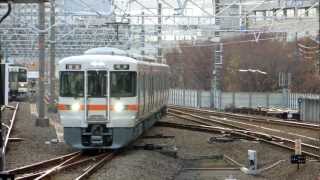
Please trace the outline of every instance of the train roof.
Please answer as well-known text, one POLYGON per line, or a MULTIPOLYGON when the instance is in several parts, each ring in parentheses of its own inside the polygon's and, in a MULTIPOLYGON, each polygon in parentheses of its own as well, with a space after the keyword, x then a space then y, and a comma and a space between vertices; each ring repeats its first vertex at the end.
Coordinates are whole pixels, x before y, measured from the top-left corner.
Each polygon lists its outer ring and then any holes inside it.
POLYGON ((125 51, 117 48, 109 47, 96 47, 98 48, 93 48, 88 50, 83 53, 86 55, 121 55, 126 56, 128 53, 125 51))
POLYGON ((16 64, 9 64, 8 68, 9 70, 16 69, 23 69, 28 70, 28 68, 22 65, 16 64))
POLYGON ((87 64, 96 62, 98 63, 103 62, 101 63, 115 64, 119 63, 134 64, 141 64, 155 66, 161 66, 166 67, 169 65, 157 63, 152 62, 140 61, 130 57, 118 55, 107 55, 87 54, 83 54, 85 55, 74 56, 68 57, 61 60, 59 62, 60 65, 71 63, 74 64, 87 64))
POLYGON ((28 68, 26 66, 19 64, 9 64, 11 63, 7 64, 10 66, 8 67, 15 67, 24 68, 28 68))
POLYGON ((152 62, 156 62, 156 59, 152 57, 129 52, 130 51, 122 50, 117 48, 111 47, 96 47, 98 48, 93 48, 88 50, 83 53, 86 55, 114 55, 125 56, 133 58, 137 60, 152 62))

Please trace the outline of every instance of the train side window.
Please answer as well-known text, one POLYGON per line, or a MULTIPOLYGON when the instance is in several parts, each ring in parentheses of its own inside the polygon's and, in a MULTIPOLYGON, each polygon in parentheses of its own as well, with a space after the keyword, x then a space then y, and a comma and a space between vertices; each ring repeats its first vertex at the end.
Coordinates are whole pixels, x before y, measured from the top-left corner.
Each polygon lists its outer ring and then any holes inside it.
POLYGON ((161 77, 161 102, 163 105, 164 101, 164 85, 165 81, 164 83, 165 80, 163 75, 163 71, 161 77))
POLYGON ((157 105, 157 86, 158 82, 157 79, 157 74, 154 74, 154 107, 158 106, 157 105))
POLYGON ((140 91, 139 89, 140 97, 139 102, 141 109, 139 110, 141 113, 142 115, 144 111, 144 85, 143 72, 141 72, 140 77, 140 91))
POLYGON ((152 95, 152 103, 150 104, 152 104, 151 108, 153 111, 154 103, 154 73, 152 73, 151 80, 151 84, 152 88, 151 89, 152 93, 151 91, 152 95))
POLYGON ((139 72, 139 107, 142 107, 139 109, 139 113, 142 114, 143 114, 143 110, 144 106, 143 102, 144 100, 143 93, 144 95, 144 85, 143 76, 143 72, 139 72))
POLYGON ((150 75, 149 73, 147 74, 146 75, 146 84, 147 82, 146 88, 147 92, 146 90, 146 96, 147 100, 146 103, 147 101, 146 106, 147 108, 146 109, 147 113, 150 109, 150 78, 151 80, 150 75))

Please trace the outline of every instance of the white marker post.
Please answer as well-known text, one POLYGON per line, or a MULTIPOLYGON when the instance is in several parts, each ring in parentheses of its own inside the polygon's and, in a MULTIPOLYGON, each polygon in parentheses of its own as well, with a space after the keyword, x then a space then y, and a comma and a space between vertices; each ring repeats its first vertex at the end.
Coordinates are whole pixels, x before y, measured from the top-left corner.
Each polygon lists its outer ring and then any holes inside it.
POLYGON ((301 143, 301 139, 296 139, 295 142, 295 155, 301 155, 302 153, 301 143))
MULTIPOLYGON (((296 139, 295 142, 295 155, 299 155, 298 156, 302 155, 302 154, 301 139, 296 139)), ((299 167, 300 163, 301 162, 298 162, 297 165, 297 169, 301 168, 299 167)))

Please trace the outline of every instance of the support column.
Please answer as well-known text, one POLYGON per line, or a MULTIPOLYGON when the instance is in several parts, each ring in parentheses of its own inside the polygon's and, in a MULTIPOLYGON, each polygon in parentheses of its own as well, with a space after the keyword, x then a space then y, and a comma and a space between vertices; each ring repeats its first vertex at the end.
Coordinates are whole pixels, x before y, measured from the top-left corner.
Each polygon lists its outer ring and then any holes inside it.
POLYGON ((49 51, 50 57, 50 104, 53 108, 55 105, 56 94, 55 92, 56 88, 55 75, 55 0, 51 0, 50 3, 50 8, 51 6, 50 13, 50 28, 51 26, 50 33, 50 53, 49 51))
POLYGON ((283 9, 283 14, 287 19, 287 10, 289 9, 283 9))
POLYGON ((242 17, 242 7, 241 0, 239 0, 239 13, 238 11, 239 15, 239 27, 240 31, 242 28, 242 20, 243 22, 242 17))
POLYGON ((235 101, 235 92, 232 92, 232 104, 233 108, 232 106, 233 110, 236 106, 235 101))
POLYGON ((130 23, 131 23, 130 19, 128 19, 128 28, 127 26, 128 34, 128 40, 127 49, 130 50, 131 48, 131 42, 132 44, 131 40, 132 36, 131 38, 132 34, 131 31, 131 27, 130 23))
POLYGON ((298 10, 297 6, 295 6, 294 11, 294 17, 298 17, 298 10))
POLYGON ((249 94, 249 108, 252 108, 252 93, 254 92, 250 91, 249 94))
MULTIPOLYGON (((222 44, 217 45, 219 46, 214 46, 212 50, 212 76, 211 82, 210 99, 210 108, 215 109, 221 109, 221 91, 219 91, 220 71, 220 69, 222 65, 222 44)), ((219 13, 220 12, 219 3, 220 5, 220 0, 214 0, 213 6, 215 15, 219 13)), ((221 39, 220 39, 220 32, 215 32, 215 36, 219 38, 217 41, 215 40, 216 43, 220 43, 221 39)), ((215 17, 215 25, 220 26, 220 19, 219 17, 215 17)), ((219 30, 221 28, 219 27, 218 27, 219 30)))
POLYGON ((308 10, 307 12, 308 8, 304 8, 305 12, 304 16, 305 15, 307 18, 309 16, 309 12, 308 10))
POLYGON ((264 20, 268 19, 266 18, 267 14, 265 9, 263 12, 263 20, 264 20))
POLYGON ((39 80, 38 87, 39 91, 38 104, 37 102, 39 113, 38 111, 39 116, 36 120, 36 126, 41 126, 45 127, 49 126, 49 122, 47 118, 46 119, 45 108, 44 97, 45 91, 44 82, 45 76, 44 71, 45 73, 45 31, 44 33, 45 27, 45 5, 43 1, 40 1, 38 5, 39 5, 39 12, 38 16, 39 26, 39 30, 40 30, 38 39, 39 55, 39 80))
POLYGON ((162 63, 162 50, 161 46, 162 36, 162 4, 160 3, 158 3, 158 54, 157 59, 158 63, 162 63))
POLYGON ((145 45, 145 36, 144 21, 144 12, 142 12, 141 21, 141 40, 140 45, 141 51, 140 51, 142 56, 146 55, 145 54, 145 49, 144 51, 145 45))

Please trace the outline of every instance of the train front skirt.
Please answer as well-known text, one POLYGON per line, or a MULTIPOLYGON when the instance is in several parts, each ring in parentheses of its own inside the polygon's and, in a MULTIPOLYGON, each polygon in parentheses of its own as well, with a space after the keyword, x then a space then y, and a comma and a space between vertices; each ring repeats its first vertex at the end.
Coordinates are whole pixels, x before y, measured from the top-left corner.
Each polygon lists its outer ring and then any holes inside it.
POLYGON ((142 121, 134 127, 114 127, 108 128, 103 124, 91 124, 87 128, 73 127, 64 127, 64 139, 66 143, 77 149, 116 149, 121 148, 127 145, 131 142, 139 137, 142 133, 148 129, 153 126, 153 125, 157 120, 156 116, 152 116, 142 121))

